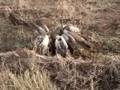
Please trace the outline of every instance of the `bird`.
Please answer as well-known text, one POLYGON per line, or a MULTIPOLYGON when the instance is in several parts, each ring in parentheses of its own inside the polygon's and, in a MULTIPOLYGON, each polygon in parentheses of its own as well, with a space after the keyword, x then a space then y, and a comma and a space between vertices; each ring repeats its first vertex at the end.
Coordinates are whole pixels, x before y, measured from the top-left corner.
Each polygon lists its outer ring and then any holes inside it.
POLYGON ((81 46, 83 48, 88 48, 90 47, 90 43, 80 34, 82 34, 80 29, 77 27, 71 24, 67 24, 60 27, 61 28, 56 28, 56 29, 51 31, 50 33, 50 31, 46 24, 43 24, 42 26, 35 23, 31 24, 33 25, 36 30, 37 30, 39 34, 34 41, 34 50, 40 54, 45 55, 55 55, 59 57, 59 56, 66 57, 69 55, 69 51, 70 53, 73 57, 79 56, 81 46))
MULTIPOLYGON (((45 29, 38 25, 34 23, 33 24, 39 33, 39 35, 35 38, 34 42, 34 46, 33 50, 37 52, 38 50, 39 54, 45 55, 48 55, 49 53, 49 46, 50 38, 46 31, 45 30, 45 29)), ((49 30, 47 27, 47 26, 45 27, 49 30)))
POLYGON ((71 24, 65 24, 64 26, 63 24, 63 29, 61 29, 61 31, 62 33, 67 35, 68 37, 69 35, 69 39, 70 37, 73 42, 74 40, 74 43, 77 43, 82 46, 86 48, 90 48, 90 44, 91 45, 89 41, 88 43, 88 39, 87 41, 85 37, 83 37, 83 36, 80 29, 77 27, 71 24))
POLYGON ((80 47, 83 47, 87 49, 91 48, 91 43, 87 40, 81 35, 76 33, 73 33, 69 32, 70 35, 73 36, 73 37, 76 41, 80 47))
POLYGON ((74 32, 66 29, 68 28, 63 28, 63 26, 58 26, 51 34, 50 49, 50 53, 51 51, 52 55, 57 55, 55 54, 59 55, 58 54, 64 57, 66 57, 66 52, 67 54, 67 56, 74 53, 74 51, 76 51, 77 50, 78 52, 78 44, 77 43, 73 36, 69 33, 69 32, 73 33, 74 32), (60 43, 61 40, 61 45, 63 48, 63 44, 65 48, 66 45, 67 49, 65 49, 64 53, 62 49, 57 49, 58 45, 59 45, 60 48, 60 44, 57 43, 60 43), (63 43, 64 40, 64 44, 63 43), (57 51, 59 50, 59 52, 57 51))
POLYGON ((50 53, 50 55, 55 56, 56 55, 56 51, 55 47, 56 49, 55 44, 57 34, 58 35, 60 35, 61 27, 62 26, 56 26, 52 31, 51 29, 50 36, 50 44, 49 45, 50 49, 49 47, 50 53))
POLYGON ((77 26, 70 24, 66 24, 62 26, 63 30, 64 30, 64 29, 69 31, 72 32, 81 32, 81 31, 77 26))
POLYGON ((56 54, 57 56, 61 55, 60 56, 66 57, 68 50, 68 46, 66 41, 63 36, 57 35, 56 38, 55 42, 56 54))
MULTIPOLYGON (((33 22, 31 22, 31 26, 33 26, 35 28, 35 30, 37 30, 40 35, 46 35, 47 34, 46 29, 41 26, 40 26, 33 22)), ((47 27, 47 26, 46 26, 47 27)), ((47 29, 48 29, 48 28, 47 29)))
POLYGON ((60 35, 62 35, 66 41, 68 45, 68 50, 69 48, 70 53, 74 58, 78 58, 80 56, 82 48, 83 49, 87 49, 88 50, 89 48, 89 51, 92 46, 89 40, 85 38, 88 38, 83 36, 85 35, 82 35, 82 31, 77 27, 71 24, 65 24, 67 25, 63 25, 60 31, 60 35))
POLYGON ((40 35, 36 37, 34 41, 34 46, 33 50, 36 51, 37 51, 41 54, 46 54, 48 50, 49 40, 49 36, 47 35, 42 35, 44 36, 40 35))
POLYGON ((64 30, 62 35, 66 41, 68 45, 69 53, 72 57, 77 58, 81 55, 80 54, 79 48, 80 48, 78 43, 74 37, 68 32, 70 31, 64 30))

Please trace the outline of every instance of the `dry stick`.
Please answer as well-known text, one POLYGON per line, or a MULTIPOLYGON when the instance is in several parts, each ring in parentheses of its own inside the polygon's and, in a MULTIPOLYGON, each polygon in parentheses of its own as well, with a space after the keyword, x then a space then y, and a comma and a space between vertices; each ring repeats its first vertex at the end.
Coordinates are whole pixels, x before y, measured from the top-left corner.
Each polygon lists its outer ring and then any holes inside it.
POLYGON ((91 90, 94 90, 94 83, 93 78, 94 77, 90 76, 90 84, 91 90))

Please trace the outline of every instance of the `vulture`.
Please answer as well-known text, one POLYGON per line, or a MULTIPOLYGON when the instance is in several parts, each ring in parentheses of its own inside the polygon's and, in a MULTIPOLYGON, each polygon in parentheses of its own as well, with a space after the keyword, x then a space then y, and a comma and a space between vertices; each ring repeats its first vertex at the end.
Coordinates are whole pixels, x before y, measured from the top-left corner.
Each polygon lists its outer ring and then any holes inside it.
POLYGON ((49 34, 48 36, 47 31, 49 30, 46 25, 44 28, 34 23, 32 23, 33 25, 39 33, 39 35, 35 38, 34 43, 34 50, 37 52, 39 52, 39 54, 48 55, 49 51, 49 41, 50 43, 49 34), (47 29, 47 30, 46 31, 46 29, 47 29))
POLYGON ((35 28, 39 34, 35 39, 33 45, 34 43, 34 47, 33 49, 40 54, 45 55, 51 54, 52 55, 60 55, 64 57, 66 57, 68 52, 68 49, 73 56, 76 52, 78 55, 79 51, 79 48, 83 47, 84 48, 89 49, 87 48, 91 48, 91 43, 81 34, 81 30, 76 26, 71 24, 66 24, 62 26, 58 29, 57 27, 57 29, 50 32, 48 27, 46 26, 49 26, 41 22, 37 22, 35 23, 31 22, 29 23, 20 16, 19 13, 15 12, 10 12, 9 18, 14 25, 23 25, 28 27, 35 28))
POLYGON ((62 35, 64 39, 65 39, 67 43, 71 54, 73 54, 75 50, 78 50, 79 46, 78 48, 78 44, 75 39, 69 32, 70 31, 64 30, 62 35))
POLYGON ((83 37, 81 34, 81 32, 79 28, 71 24, 68 24, 68 25, 63 25, 63 29, 62 29, 63 34, 66 34, 67 36, 69 36, 69 39, 72 40, 72 42, 74 44, 76 43, 76 44, 79 44, 81 46, 85 48, 90 48, 90 43, 86 40, 86 38, 83 37), (73 42, 74 41, 74 42, 73 42))
POLYGON ((77 32, 75 33, 81 32, 79 28, 78 27, 71 24, 66 24, 62 26, 64 31, 64 29, 65 29, 71 32, 77 32))
POLYGON ((76 27, 70 24, 71 25, 64 25, 60 27, 59 27, 50 34, 51 35, 50 50, 52 53, 52 55, 57 55, 55 54, 60 55, 62 55, 60 56, 66 57, 69 50, 72 55, 74 52, 74 51, 78 51, 78 44, 76 40, 72 34, 70 33, 75 33, 80 32, 79 28, 76 27))
POLYGON ((64 57, 66 57, 66 55, 68 51, 68 46, 66 41, 63 36, 57 35, 56 38, 55 43, 56 51, 56 55, 60 55, 64 57))
POLYGON ((80 51, 81 48, 90 49, 91 47, 91 43, 82 36, 81 31, 79 28, 71 24, 65 24, 67 25, 63 25, 61 30, 60 31, 60 36, 61 34, 67 43, 68 44, 68 48, 70 52, 73 57, 78 58, 79 57, 81 52, 80 51))

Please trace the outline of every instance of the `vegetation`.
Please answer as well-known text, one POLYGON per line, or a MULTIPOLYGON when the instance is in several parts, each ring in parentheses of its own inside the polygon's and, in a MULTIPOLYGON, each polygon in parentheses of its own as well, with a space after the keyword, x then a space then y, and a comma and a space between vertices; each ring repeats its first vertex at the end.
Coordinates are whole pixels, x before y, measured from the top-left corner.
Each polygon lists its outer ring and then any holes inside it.
POLYGON ((3 90, 58 90, 55 85, 52 84, 50 80, 48 75, 44 72, 41 72, 41 73, 38 71, 37 71, 34 73, 30 73, 26 71, 23 75, 18 76, 14 74, 9 71, 4 71, 0 73, 1 78, 0 79, 0 89, 3 90))
POLYGON ((0 90, 119 90, 120 88, 120 29, 120 0, 50 0, 34 0, 34 2, 31 0, 28 1, 24 0, 1 0, 0 3, 0 90), (31 28, 24 25, 15 25, 10 21, 8 7, 15 11, 16 16, 21 17, 27 22, 36 22, 42 19, 44 23, 46 23, 50 30, 50 31, 54 31, 59 26, 67 23, 71 23, 79 27, 82 32, 83 36, 92 41, 92 45, 93 47, 89 50, 83 47, 79 48, 79 53, 75 53, 76 58, 69 56, 65 58, 61 57, 60 59, 55 56, 46 56, 40 55, 32 50, 33 48, 33 41, 38 34, 34 28, 31 28))

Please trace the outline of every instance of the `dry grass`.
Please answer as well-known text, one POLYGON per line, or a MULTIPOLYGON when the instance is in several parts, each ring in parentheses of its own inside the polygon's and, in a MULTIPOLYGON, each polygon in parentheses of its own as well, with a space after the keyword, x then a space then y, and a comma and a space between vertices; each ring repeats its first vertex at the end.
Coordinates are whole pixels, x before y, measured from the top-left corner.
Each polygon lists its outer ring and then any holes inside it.
POLYGON ((14 74, 9 71, 4 71, 0 73, 0 89, 3 90, 58 90, 55 85, 53 85, 49 78, 49 77, 45 72, 41 72, 37 71, 33 73, 28 72, 26 71, 23 75, 19 76, 18 76, 14 74))
MULTIPOLYGON (((43 88, 42 90, 46 90, 48 89, 43 89, 47 87, 51 87, 51 85, 49 86, 49 83, 53 83, 52 85, 54 86, 54 85, 61 90, 86 90, 110 90, 111 87, 111 90, 112 90, 115 88, 119 88, 118 86, 120 82, 120 69, 119 64, 120 66, 120 60, 119 62, 120 57, 119 55, 107 54, 109 55, 97 54, 93 57, 94 58, 84 60, 84 59, 81 58, 75 59, 69 57, 65 58, 47 57, 39 55, 34 52, 30 50, 24 49, 20 49, 22 50, 17 50, 13 52, 1 53, 0 56, 0 60, 1 74, 3 73, 4 78, 0 78, 2 79, 6 78, 5 79, 1 81, 11 80, 12 78, 12 83, 13 83, 15 87, 12 88, 16 88, 20 90, 26 90, 28 87, 31 90, 34 88, 37 90, 37 86, 39 86, 39 88, 43 88), (10 72, 6 72, 9 73, 4 75, 3 69, 4 70, 6 70, 6 67, 9 68, 10 72), (48 73, 49 76, 46 77, 46 76, 44 73, 44 72, 48 73), (42 84, 43 87, 40 87, 39 83, 43 83, 42 84), (46 84, 44 86, 44 82, 46 83, 46 80, 48 84, 46 84), (6 79, 9 76, 10 79, 6 79), (52 82, 47 81, 49 79, 52 82), (42 70, 43 73, 41 73, 42 70), (47 77, 49 78, 47 79, 46 79, 47 77), (43 76, 40 75, 42 74, 43 76), (26 89, 21 89, 24 88, 26 89)), ((3 82, 3 85, 7 85, 5 84, 7 83, 3 82)), ((6 86, 3 88, 7 88, 6 86)), ((9 86, 9 88, 8 90, 11 88, 9 86)))
POLYGON ((67 58, 63 58, 59 59, 55 57, 49 57, 41 56, 37 54, 30 50, 22 49, 18 48, 32 48, 32 42, 34 38, 37 34, 35 30, 21 26, 14 26, 6 16, 5 18, 3 13, 8 14, 3 11, 0 11, 0 52, 7 52, 5 53, 0 53, 0 82, 0 89, 3 90, 58 90, 59 87, 62 90, 112 90, 116 89, 120 90, 120 61, 119 63, 120 57, 120 17, 120 4, 119 0, 34 0, 34 2, 31 0, 28 1, 24 0, 19 0, 20 2, 13 0, 0 0, 0 8, 3 6, 13 6, 13 10, 19 7, 20 10, 17 10, 23 18, 27 21, 34 21, 42 18, 47 18, 50 22, 50 30, 55 30, 56 26, 66 23, 70 23, 75 24, 84 32, 92 32, 92 37, 90 38, 94 41, 93 45, 96 44, 94 48, 97 52, 91 52, 87 50, 86 51, 82 50, 79 59, 67 58), (5 67, 9 68, 10 71, 3 71, 3 63, 5 67), (35 72, 31 65, 35 64, 35 69, 39 70, 35 72), (82 55, 88 58, 84 59, 81 57, 82 55), (95 43, 100 43, 101 47, 100 47, 95 43), (22 62, 20 67, 19 62, 22 62), (44 72, 38 72, 42 70, 44 72), (17 74, 12 73, 18 73, 17 74))

